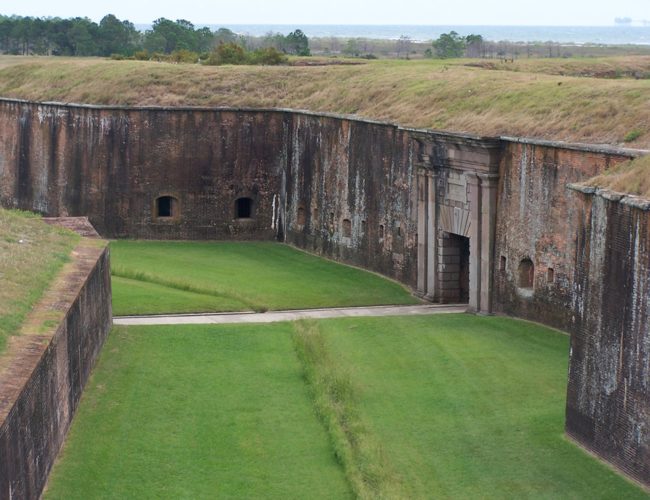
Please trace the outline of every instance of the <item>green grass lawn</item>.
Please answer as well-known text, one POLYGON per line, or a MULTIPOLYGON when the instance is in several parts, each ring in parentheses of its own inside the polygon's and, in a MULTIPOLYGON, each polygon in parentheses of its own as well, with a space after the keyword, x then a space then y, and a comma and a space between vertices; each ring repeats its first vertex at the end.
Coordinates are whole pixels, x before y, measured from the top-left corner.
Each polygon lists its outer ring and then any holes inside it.
POLYGON ((410 498, 648 498, 642 491, 568 441, 563 436, 569 337, 541 326, 505 318, 488 318, 465 315, 442 315, 434 317, 425 317, 330 320, 318 324, 330 357, 348 373, 354 391, 354 408, 372 440, 380 443, 402 491, 410 498))
POLYGON ((115 315, 291 309, 389 304, 412 304, 420 302, 401 285, 374 274, 304 253, 282 244, 267 242, 173 242, 120 240, 111 242, 113 285, 113 310, 115 315))
POLYGON ((647 498, 643 492, 563 438, 568 337, 546 328, 511 319, 453 315, 424 317, 362 318, 266 325, 135 327, 113 330, 84 396, 63 453, 52 473, 46 498, 347 498, 355 491, 368 498, 444 498, 647 498), (296 345, 306 327, 311 331, 301 349, 296 345), (355 476, 368 486, 369 496, 355 484, 355 476), (302 348, 314 354, 311 358, 300 355, 302 348), (326 361, 309 366, 314 357, 326 361), (335 407, 328 414, 328 401, 335 407))
POLYGON ((284 323, 260 328, 252 326, 201 327, 142 327, 113 330, 84 396, 61 457, 51 474, 46 499, 76 499, 106 498, 125 499, 162 498, 350 498, 350 490, 330 448, 327 435, 315 416, 290 339, 291 325, 284 323))

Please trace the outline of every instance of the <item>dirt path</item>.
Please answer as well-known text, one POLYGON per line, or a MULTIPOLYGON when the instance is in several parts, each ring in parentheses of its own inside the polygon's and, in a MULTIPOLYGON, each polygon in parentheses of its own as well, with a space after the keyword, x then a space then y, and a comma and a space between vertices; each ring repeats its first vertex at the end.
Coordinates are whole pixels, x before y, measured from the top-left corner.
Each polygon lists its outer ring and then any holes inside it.
POLYGON ((248 312, 234 313, 190 314, 143 316, 133 316, 115 317, 113 321, 115 325, 153 325, 208 324, 257 323, 267 323, 305 319, 321 319, 347 317, 374 317, 404 315, 421 315, 465 312, 467 305, 440 305, 429 304, 425 305, 403 306, 382 306, 320 309, 280 311, 273 311, 261 313, 248 312))

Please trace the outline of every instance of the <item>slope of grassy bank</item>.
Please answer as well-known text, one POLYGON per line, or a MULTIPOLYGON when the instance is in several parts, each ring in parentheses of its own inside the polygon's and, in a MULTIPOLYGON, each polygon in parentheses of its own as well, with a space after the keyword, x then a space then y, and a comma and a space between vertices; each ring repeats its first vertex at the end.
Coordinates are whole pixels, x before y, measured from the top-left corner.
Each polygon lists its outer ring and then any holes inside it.
POLYGON ((618 164, 604 173, 589 180, 584 183, 586 185, 641 196, 650 199, 650 154, 627 162, 618 164))
POLYGON ((173 242, 120 240, 111 243, 113 286, 113 310, 116 315, 140 314, 292 309, 389 304, 412 304, 420 302, 403 286, 374 274, 304 253, 285 245, 269 242, 173 242))
POLYGON ((580 59, 551 63, 544 60, 516 61, 505 71, 488 67, 468 67, 468 60, 370 61, 366 64, 353 66, 211 67, 148 62, 87 59, 34 58, 24 64, 0 63, 0 95, 27 99, 104 104, 146 105, 184 105, 282 107, 352 114, 406 125, 489 135, 511 135, 597 143, 626 144, 642 148, 650 148, 650 124, 647 111, 650 105, 650 79, 577 77, 564 75, 650 75, 650 58, 640 56, 591 60, 580 59), (635 130, 640 134, 627 142, 635 130))
POLYGON ((515 61, 505 61, 485 59, 468 63, 468 65, 488 69, 566 76, 576 76, 592 78, 619 79, 625 78, 642 79, 650 79, 650 56, 622 56, 618 57, 597 57, 571 58, 519 59, 515 61))
POLYGON ((50 226, 41 221, 39 217, 30 213, 0 209, 0 354, 5 348, 8 337, 17 333, 26 316, 41 296, 63 265, 69 258, 69 254, 79 239, 77 235, 65 229, 50 226))

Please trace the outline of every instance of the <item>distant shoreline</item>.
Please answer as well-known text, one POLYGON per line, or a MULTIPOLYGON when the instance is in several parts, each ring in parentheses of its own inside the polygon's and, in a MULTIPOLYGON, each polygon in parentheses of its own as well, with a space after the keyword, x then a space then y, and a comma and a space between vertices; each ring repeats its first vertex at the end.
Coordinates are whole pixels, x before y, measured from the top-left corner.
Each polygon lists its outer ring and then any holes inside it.
MULTIPOLYGON (((650 26, 635 25, 583 26, 550 26, 436 25, 364 25, 262 24, 196 24, 197 27, 209 27, 212 31, 222 27, 241 35, 262 36, 269 32, 277 32, 285 34, 299 28, 310 38, 359 38, 393 40, 406 36, 415 42, 426 42, 436 39, 443 33, 455 31, 461 35, 480 34, 485 40, 494 42, 505 41, 517 43, 549 42, 578 45, 650 45, 650 26)), ((135 25, 138 30, 143 31, 151 28, 151 24, 141 23, 135 25)))

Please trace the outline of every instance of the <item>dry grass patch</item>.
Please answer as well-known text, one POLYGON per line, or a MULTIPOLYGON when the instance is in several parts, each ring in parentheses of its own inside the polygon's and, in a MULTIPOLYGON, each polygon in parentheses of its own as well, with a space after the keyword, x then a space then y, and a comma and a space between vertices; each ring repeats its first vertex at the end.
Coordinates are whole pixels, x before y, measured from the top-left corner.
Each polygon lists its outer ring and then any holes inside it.
POLYGON ((650 78, 650 56, 622 56, 618 57, 586 58, 573 58, 523 59, 516 60, 512 62, 505 62, 497 60, 483 60, 471 61, 466 65, 487 69, 534 73, 541 73, 551 75, 574 76, 612 79, 621 78, 632 78, 639 79, 650 78))
POLYGON ((650 155, 646 155, 627 162, 621 163, 599 175, 585 182, 585 185, 641 196, 650 199, 650 155))
POLYGON ((29 62, 2 67, 6 57, 0 57, 0 95, 19 98, 117 105, 216 106, 278 107, 351 114, 366 118, 390 121, 408 126, 458 131, 487 135, 510 135, 595 143, 623 144, 650 149, 650 134, 630 136, 630 131, 649 131, 650 79, 610 79, 563 75, 586 75, 610 70, 624 74, 631 71, 650 71, 650 57, 639 56, 620 58, 516 61, 517 71, 467 66, 467 60, 444 61, 434 60, 405 61, 401 60, 370 61, 362 65, 261 67, 257 66, 228 66, 214 67, 147 62, 84 59, 32 58, 29 62))
POLYGON ((0 288, 0 354, 4 349, 8 337, 17 333, 27 314, 39 299, 55 275, 67 260, 72 249, 79 240, 79 236, 65 229, 49 226, 44 223, 36 216, 27 213, 0 209, 0 280, 2 284, 0 288))

